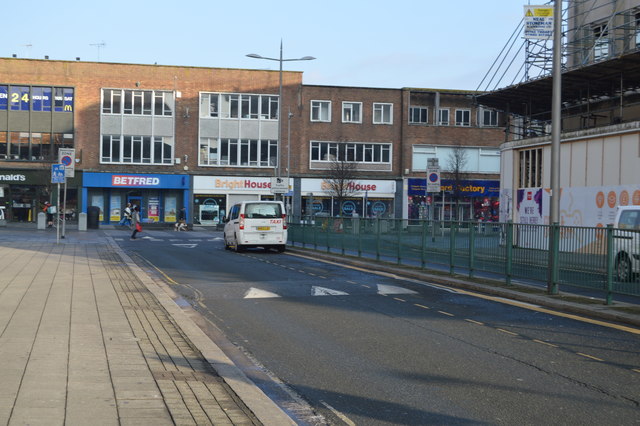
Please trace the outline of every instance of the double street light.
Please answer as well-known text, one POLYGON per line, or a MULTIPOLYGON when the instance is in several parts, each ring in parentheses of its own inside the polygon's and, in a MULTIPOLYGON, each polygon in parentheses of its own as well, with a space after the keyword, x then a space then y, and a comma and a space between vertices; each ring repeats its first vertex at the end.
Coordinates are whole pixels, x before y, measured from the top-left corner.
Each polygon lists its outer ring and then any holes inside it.
MULTIPOLYGON (((278 119, 278 134, 277 149, 278 153, 276 173, 277 177, 281 177, 280 156, 280 149, 282 137, 282 112, 284 111, 283 104, 283 98, 282 94, 283 88, 283 62, 313 60, 317 58, 310 56, 306 56, 299 58, 283 58, 283 51, 282 42, 281 40, 280 49, 280 54, 279 58, 274 58, 266 57, 253 53, 245 55, 251 58, 275 61, 279 61, 279 96, 278 119)), ((290 158, 290 141, 288 141, 288 158, 290 158)), ((290 120, 291 115, 287 116, 290 120)))

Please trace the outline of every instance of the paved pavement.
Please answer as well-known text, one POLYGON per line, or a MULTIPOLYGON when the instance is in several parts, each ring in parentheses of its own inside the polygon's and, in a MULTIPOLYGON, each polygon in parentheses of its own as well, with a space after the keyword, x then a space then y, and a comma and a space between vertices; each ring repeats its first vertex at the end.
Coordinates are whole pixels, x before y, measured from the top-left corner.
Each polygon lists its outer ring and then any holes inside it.
POLYGON ((234 425, 284 425, 295 423, 248 379, 192 321, 164 289, 160 287, 125 254, 104 230, 78 231, 69 225, 64 239, 58 239, 54 229, 37 230, 34 224, 11 224, 0 228, 0 425, 190 425, 199 424, 234 425))

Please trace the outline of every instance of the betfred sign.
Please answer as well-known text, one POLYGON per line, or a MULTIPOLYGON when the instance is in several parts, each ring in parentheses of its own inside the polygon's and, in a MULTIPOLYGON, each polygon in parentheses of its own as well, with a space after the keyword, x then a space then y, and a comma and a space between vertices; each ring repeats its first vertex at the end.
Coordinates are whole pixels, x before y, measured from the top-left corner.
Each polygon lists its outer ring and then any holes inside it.
POLYGON ((156 187, 160 185, 160 179, 156 177, 138 176, 132 175, 112 175, 112 186, 129 186, 156 187))

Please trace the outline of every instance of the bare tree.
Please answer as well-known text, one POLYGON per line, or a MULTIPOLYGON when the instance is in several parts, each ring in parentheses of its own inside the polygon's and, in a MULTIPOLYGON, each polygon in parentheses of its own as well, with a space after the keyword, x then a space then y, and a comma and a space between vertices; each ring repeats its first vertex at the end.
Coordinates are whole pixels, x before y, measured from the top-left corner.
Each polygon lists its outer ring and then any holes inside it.
POLYGON ((456 218, 459 210, 459 206, 462 195, 461 186, 462 188, 463 183, 468 177, 468 173, 465 172, 468 161, 468 153, 461 143, 457 142, 448 158, 448 173, 452 181, 452 196, 454 200, 456 208, 455 209, 455 214, 456 218))
POLYGON ((337 216, 342 216, 342 204, 346 199, 354 196, 357 192, 355 183, 356 177, 356 161, 349 161, 346 148, 346 143, 340 143, 337 148, 336 152, 332 153, 332 158, 329 170, 328 175, 324 180, 328 193, 332 196, 337 203, 339 211, 337 216))

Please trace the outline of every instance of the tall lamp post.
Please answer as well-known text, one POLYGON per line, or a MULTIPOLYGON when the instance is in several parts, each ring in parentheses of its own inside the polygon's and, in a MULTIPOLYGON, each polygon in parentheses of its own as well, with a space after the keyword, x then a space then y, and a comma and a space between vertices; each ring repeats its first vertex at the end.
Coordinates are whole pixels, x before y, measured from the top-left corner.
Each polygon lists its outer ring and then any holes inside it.
POLYGON ((281 177, 280 156, 280 151, 282 136, 282 122, 283 100, 282 94, 283 88, 282 77, 283 79, 283 62, 313 60, 317 58, 310 56, 305 56, 301 58, 283 58, 283 52, 282 41, 281 39, 280 50, 280 54, 279 58, 274 58, 266 57, 253 53, 245 55, 251 58, 275 61, 279 61, 279 96, 278 119, 278 140, 277 145, 278 153, 276 173, 277 177, 281 177))

